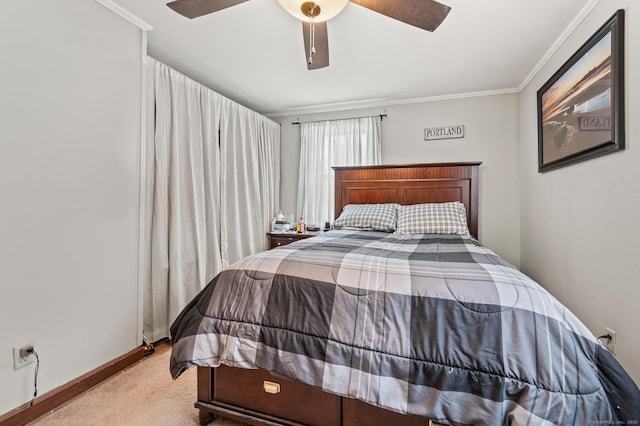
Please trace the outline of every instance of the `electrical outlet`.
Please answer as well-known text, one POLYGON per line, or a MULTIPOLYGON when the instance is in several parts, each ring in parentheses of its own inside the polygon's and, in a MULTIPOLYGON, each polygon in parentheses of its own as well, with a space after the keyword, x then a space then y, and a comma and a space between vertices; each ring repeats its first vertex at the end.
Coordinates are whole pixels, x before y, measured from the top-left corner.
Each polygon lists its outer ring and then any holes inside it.
POLYGON ((606 327, 607 334, 608 334, 612 337, 609 339, 605 339, 605 345, 608 350, 613 354, 615 354, 616 340, 616 332, 610 328, 606 327))
POLYGON ((13 350, 14 370, 17 370, 26 366, 32 363, 36 360, 34 353, 26 353, 27 348, 34 348, 33 342, 31 342, 18 347, 14 347, 13 350))

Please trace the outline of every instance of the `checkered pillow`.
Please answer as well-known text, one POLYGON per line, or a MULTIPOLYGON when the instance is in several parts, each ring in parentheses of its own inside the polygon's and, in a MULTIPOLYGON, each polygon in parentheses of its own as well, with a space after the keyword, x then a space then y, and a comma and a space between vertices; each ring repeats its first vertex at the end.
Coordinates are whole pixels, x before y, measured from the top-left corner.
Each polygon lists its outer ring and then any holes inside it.
POLYGON ((338 218, 334 223, 334 228, 348 228, 365 229, 392 232, 396 230, 398 204, 391 203, 385 204, 352 204, 346 205, 338 218))
POLYGON ((398 213, 397 233, 404 234, 431 233, 451 234, 470 235, 467 225, 467 219, 465 207, 461 202, 449 202, 447 203, 435 203, 400 206, 398 213))

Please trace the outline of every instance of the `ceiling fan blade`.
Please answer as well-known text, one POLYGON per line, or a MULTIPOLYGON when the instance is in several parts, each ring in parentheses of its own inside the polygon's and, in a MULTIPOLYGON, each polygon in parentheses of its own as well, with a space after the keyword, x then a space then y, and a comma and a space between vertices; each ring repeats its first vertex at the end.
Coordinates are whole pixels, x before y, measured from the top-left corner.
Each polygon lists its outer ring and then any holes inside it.
POLYGON ((406 0, 402 1, 382 0, 350 0, 351 2, 400 21, 431 32, 435 30, 444 20, 448 14, 451 8, 434 0, 406 0))
POLYGON ((215 12, 244 2, 249 0, 176 0, 166 4, 172 9, 183 16, 191 19, 215 12))
MULTIPOLYGON (((314 25, 314 34, 315 54, 311 55, 312 59, 312 63, 307 62, 308 67, 308 70, 312 70, 322 68, 329 66, 329 49, 328 44, 327 21, 317 22, 314 25)), ((304 41, 306 56, 308 62, 310 55, 310 33, 311 23, 302 20, 304 41)))

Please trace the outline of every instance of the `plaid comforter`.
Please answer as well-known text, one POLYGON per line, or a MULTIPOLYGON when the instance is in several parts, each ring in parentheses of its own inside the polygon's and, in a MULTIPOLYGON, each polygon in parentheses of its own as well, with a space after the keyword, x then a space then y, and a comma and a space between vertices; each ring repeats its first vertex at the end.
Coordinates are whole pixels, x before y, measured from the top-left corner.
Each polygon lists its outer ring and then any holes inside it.
POLYGON ((636 384, 579 320, 543 288, 472 238, 439 234, 402 235, 368 231, 334 231, 248 257, 224 270, 184 309, 171 328, 173 343, 171 370, 174 379, 193 365, 217 367, 222 364, 246 368, 260 368, 337 394, 358 399, 391 410, 423 416, 443 423, 483 425, 515 424, 542 425, 637 424, 640 419, 640 392, 636 384))

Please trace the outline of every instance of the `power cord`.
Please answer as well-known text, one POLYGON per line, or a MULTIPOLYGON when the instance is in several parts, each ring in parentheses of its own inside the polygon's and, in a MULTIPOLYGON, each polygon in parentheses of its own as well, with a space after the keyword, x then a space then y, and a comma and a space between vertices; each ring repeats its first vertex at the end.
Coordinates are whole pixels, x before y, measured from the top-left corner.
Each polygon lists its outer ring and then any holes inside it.
POLYGON ((34 349, 32 345, 20 351, 22 352, 21 353, 21 357, 23 355, 22 351, 24 350, 26 357, 31 354, 35 355, 36 361, 35 371, 34 378, 34 392, 33 397, 31 401, 30 406, 33 406, 34 402, 35 399, 38 393, 37 385, 37 381, 39 369, 39 357, 37 353, 34 349))
POLYGON ((611 341, 612 339, 612 338, 611 334, 604 334, 606 335, 602 335, 596 338, 598 339, 596 340, 607 339, 607 341, 611 341))

